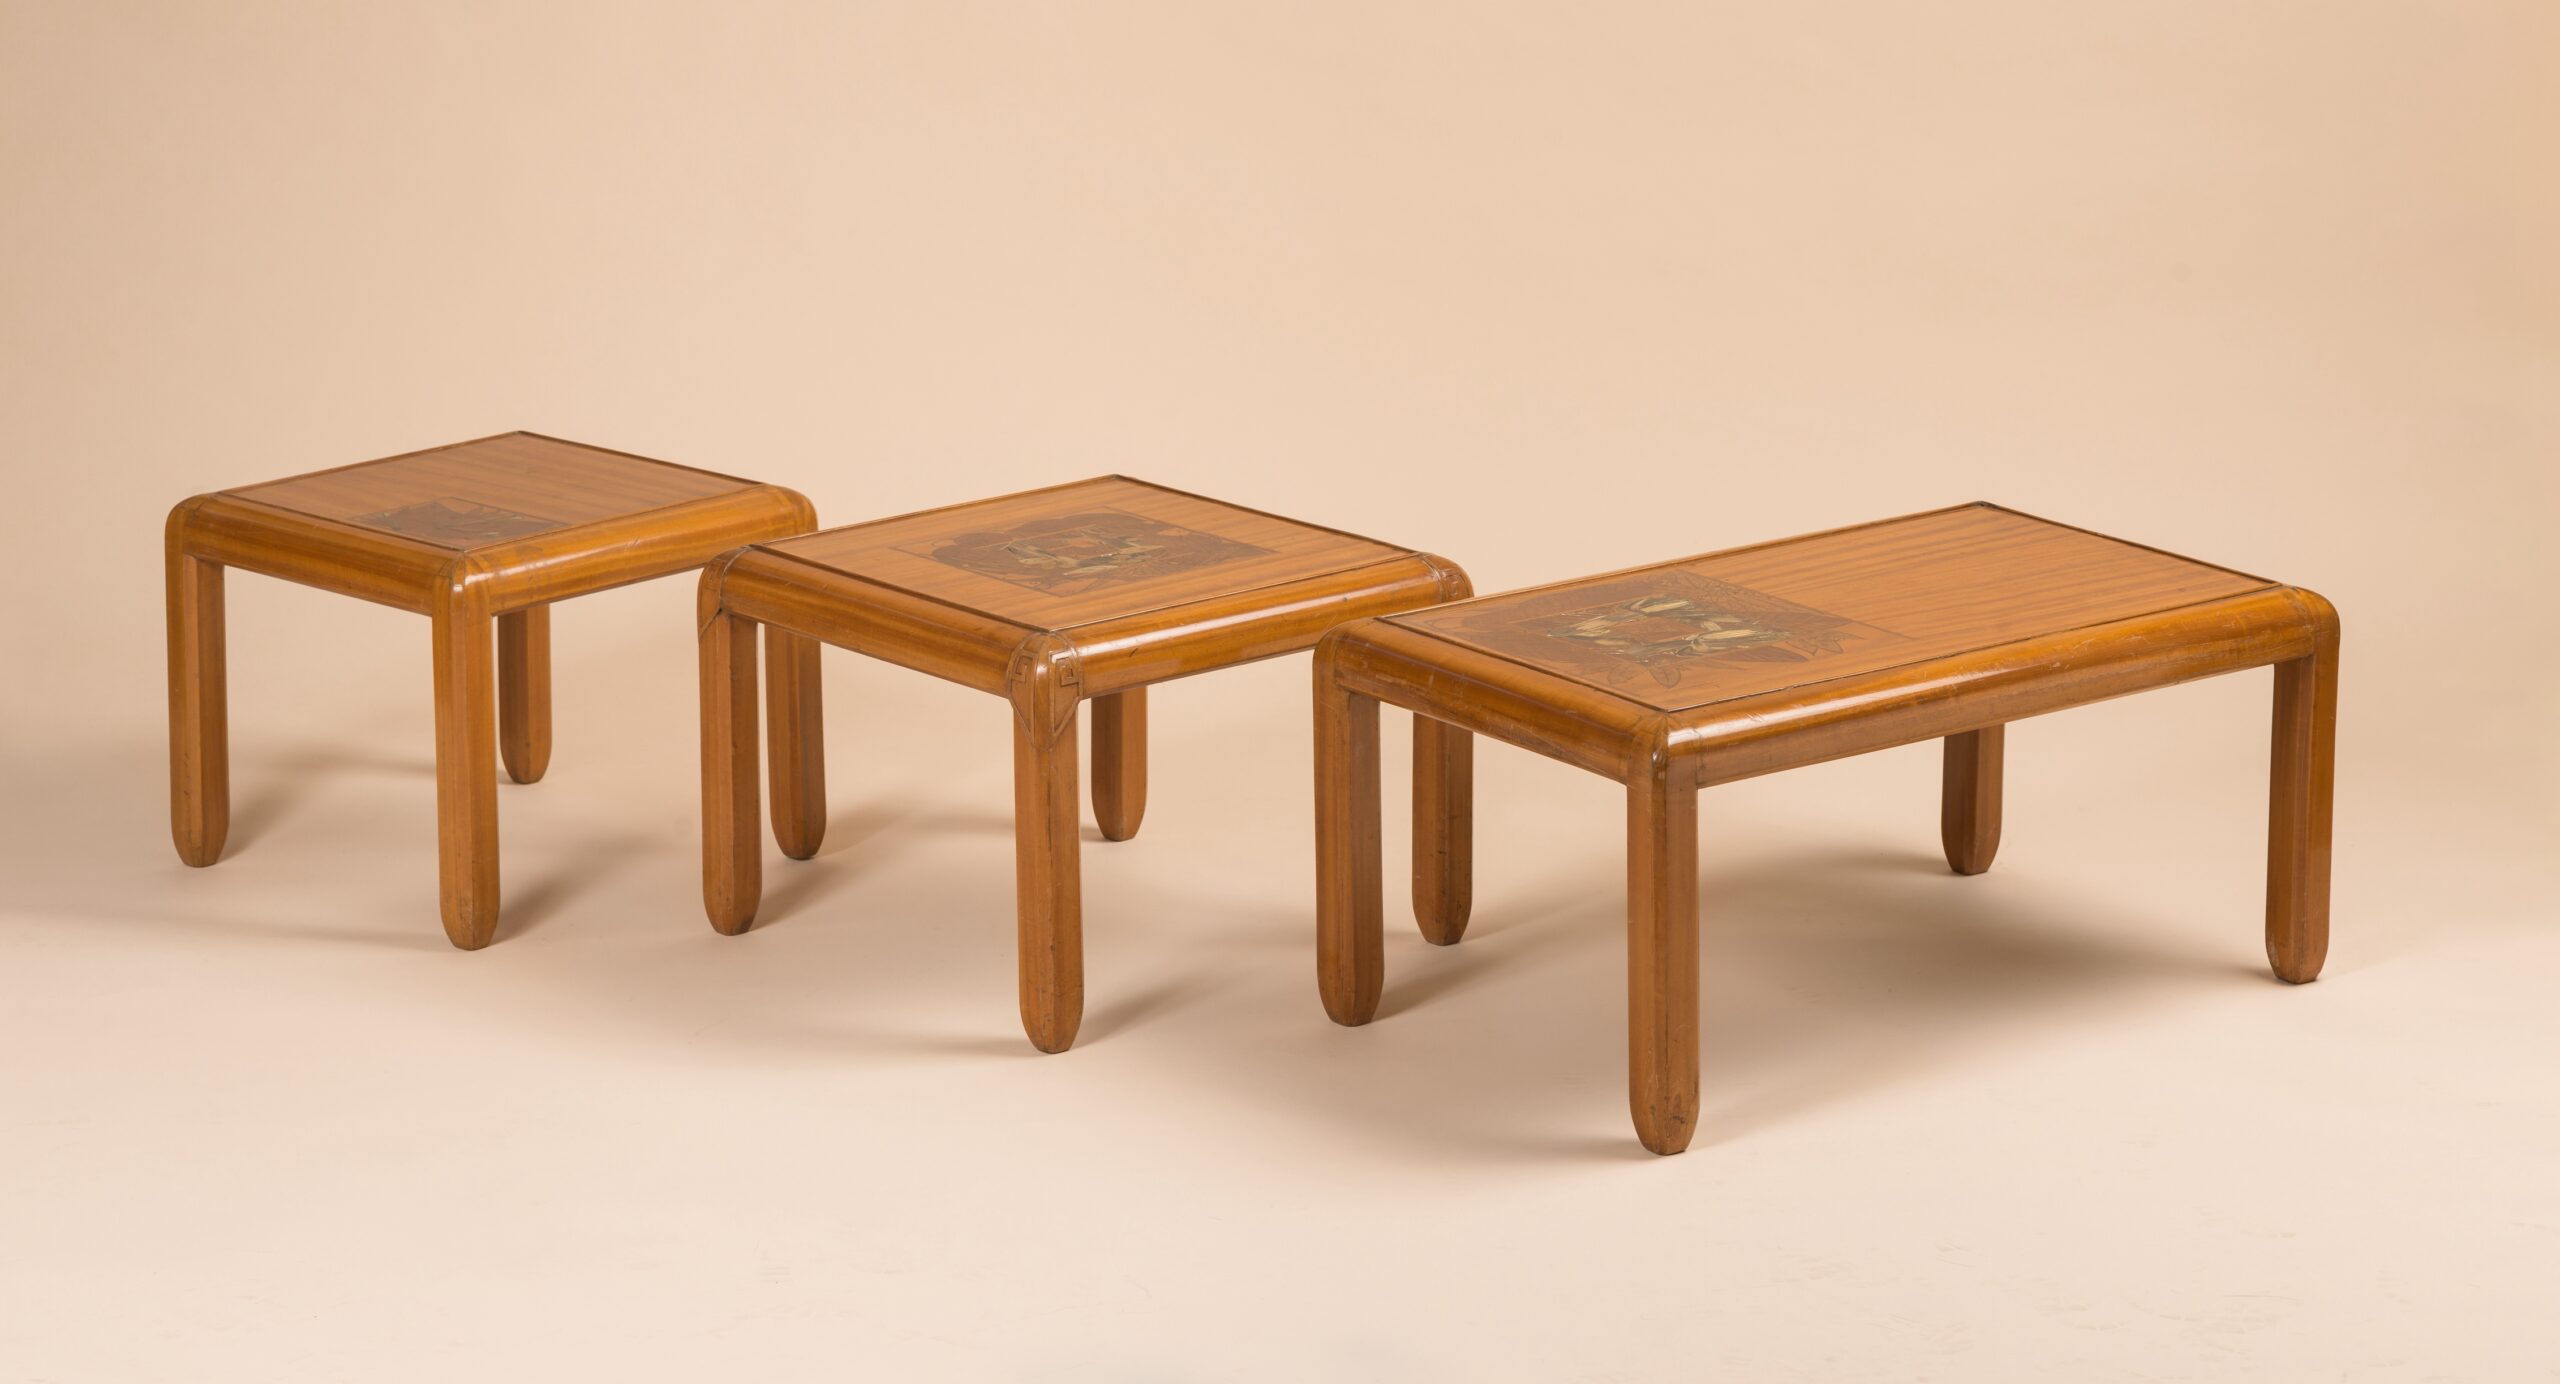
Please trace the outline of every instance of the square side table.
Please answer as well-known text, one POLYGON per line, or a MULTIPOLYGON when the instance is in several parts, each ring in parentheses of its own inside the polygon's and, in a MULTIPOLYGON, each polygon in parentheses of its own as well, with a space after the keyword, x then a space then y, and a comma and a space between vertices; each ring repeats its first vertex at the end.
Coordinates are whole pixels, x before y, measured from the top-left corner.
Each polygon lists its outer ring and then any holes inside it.
MULTIPOLYGON (((546 772, 550 748, 549 603, 698 567, 744 542, 809 532, 815 515, 806 499, 787 489, 521 431, 190 498, 173 508, 166 531, 173 841, 186 864, 209 867, 222 855, 229 819, 224 570, 232 566, 429 616, 431 623, 435 704, 441 914, 453 945, 473 950, 493 940, 499 908, 494 765, 502 755, 511 778, 531 784, 546 772)), ((778 686, 790 684, 786 707, 806 695, 786 643, 778 686)))
POLYGON ((1925 739, 1945 739, 1940 838, 1952 869, 1968 875, 1988 868, 1999 841, 2004 724, 2025 717, 2239 669, 2275 665, 2265 936, 2271 969, 2289 983, 2313 981, 2326 957, 2339 625, 2334 607, 2315 593, 1979 503, 1350 624, 1325 637, 1316 656, 1319 983, 1327 1013, 1349 1026, 1374 1018, 1383 987, 1378 867, 1377 707, 1382 701, 1560 759, 1627 785, 1630 1101, 1640 1138, 1658 1154, 1686 1148, 1698 1113, 1697 793, 1701 787, 1925 739))
MULTIPOLYGON (((815 639, 1005 698, 1012 710, 1020 1005, 1025 1032, 1041 1051, 1060 1052, 1073 1043, 1083 1006, 1076 730, 1080 706, 1092 704, 1093 809, 1106 839, 1135 835, 1145 808, 1145 695, 1149 684, 1305 649, 1337 622, 1431 605, 1469 591, 1460 569, 1428 554, 1114 475, 756 545, 707 570, 701 586, 705 907, 714 928, 733 935, 750 927, 760 898, 755 631, 766 630, 768 670, 795 665, 802 686, 814 685, 815 646, 776 656, 771 641, 815 639)), ((1415 906, 1425 932, 1453 942, 1466 925, 1472 742, 1453 728, 1418 720, 1415 742, 1415 906)), ((824 799, 817 705, 809 700, 790 707, 800 733, 771 735, 773 832, 786 855, 807 859, 823 839, 824 799)))

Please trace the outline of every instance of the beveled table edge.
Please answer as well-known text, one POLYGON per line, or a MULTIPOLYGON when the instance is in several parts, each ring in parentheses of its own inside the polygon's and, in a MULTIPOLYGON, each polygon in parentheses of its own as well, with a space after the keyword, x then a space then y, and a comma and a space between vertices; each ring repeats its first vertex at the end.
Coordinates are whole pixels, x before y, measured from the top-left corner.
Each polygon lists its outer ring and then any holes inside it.
POLYGON ((779 485, 746 482, 736 491, 656 506, 475 548, 456 550, 348 521, 279 506, 226 490, 182 499, 169 513, 166 538, 172 549, 235 568, 416 613, 428 613, 449 591, 464 585, 488 585, 493 612, 544 604, 697 569, 744 544, 804 530, 816 521, 814 507, 801 493, 779 485))
POLYGON ((1554 591, 1662 570, 1681 568, 1707 560, 1763 550, 1972 509, 1994 510, 2062 530, 2074 532, 2273 587, 2284 583, 2154 545, 2057 520, 1989 500, 1978 499, 1781 537, 1652 561, 1449 601, 1430 611, 1403 612, 1414 615, 1554 591))
POLYGON ((1329 633, 1319 646, 1319 675, 1352 690, 1628 783, 1670 766, 1675 777, 1698 787, 1963 732, 2217 674, 2282 663, 2337 644, 2340 623, 2333 604, 2308 588, 2271 584, 2262 588, 1671 711, 1387 617, 1350 622, 1329 633))
POLYGON ((1407 548, 1375 560, 1067 625, 1044 627, 875 577, 860 575, 761 542, 741 549, 705 573, 701 619, 725 610, 978 690, 1002 694, 1013 684, 1012 670, 1034 646, 1072 667, 1079 696, 1089 698, 1307 650, 1342 623, 1439 603, 1467 589, 1466 573, 1447 559, 1407 548))
POLYGON ((212 493, 254 499, 245 492, 311 478, 332 475, 386 462, 397 461, 519 437, 527 437, 732 482, 739 488, 755 487, 766 483, 711 469, 527 429, 511 429, 502 432, 350 462, 224 488, 212 493))

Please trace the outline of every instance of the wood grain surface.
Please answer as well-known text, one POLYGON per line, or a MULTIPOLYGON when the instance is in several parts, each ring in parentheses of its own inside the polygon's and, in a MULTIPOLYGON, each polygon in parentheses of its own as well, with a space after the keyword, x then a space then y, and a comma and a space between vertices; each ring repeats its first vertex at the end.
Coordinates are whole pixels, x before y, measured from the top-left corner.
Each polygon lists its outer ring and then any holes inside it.
MULTIPOLYGON (((430 616, 437 754, 440 901, 447 935, 458 947, 479 948, 495 938, 499 913, 495 765, 523 784, 541 780, 551 762, 550 605, 563 599, 696 568, 745 543, 809 532, 816 518, 806 498, 783 488, 528 433, 512 433, 194 497, 173 509, 167 531, 172 832, 180 858, 201 866, 219 857, 229 816, 222 573, 237 567, 430 616)), ((812 850, 823 813, 800 809, 822 782, 797 766, 815 758, 815 649, 777 640, 777 818, 790 844, 812 850)))
POLYGON ((2100 624, 2272 587, 2276 583, 1986 504, 1975 504, 1485 598, 1395 617, 1397 622, 1670 712, 1952 655, 2037 635, 2100 624))
POLYGON ((519 431, 244 487, 227 492, 280 509, 398 534, 455 551, 490 546, 519 537, 755 488, 758 482, 519 431))
MULTIPOLYGON (((1036 1047, 1054 1053, 1073 1043, 1083 1006, 1076 720, 1092 704, 1092 805, 1104 840, 1133 838, 1146 811, 1148 689, 1154 684, 1307 649, 1341 622, 1426 606, 1469 591, 1464 570, 1437 556, 1114 475, 840 528, 741 550, 704 578, 705 906, 721 931, 738 931, 753 917, 758 876, 752 785, 752 688, 736 687, 743 630, 817 640, 1007 698, 1014 712, 1018 962, 1022 1025, 1036 1047)), ((1466 928, 1472 877, 1472 737, 1459 725, 1423 722, 1414 737, 1414 905, 1417 924, 1433 942, 1455 943, 1466 928)))
MULTIPOLYGON (((1318 978, 1325 1011, 1342 1024, 1367 1023, 1381 1002, 1376 715, 1383 702, 1620 780, 1628 791, 1629 1071, 1631 1113, 1644 1146, 1668 1154, 1688 1146, 1698 1111, 1696 795, 1706 785, 1943 736, 1940 834, 1950 867, 1965 875, 1987 870, 2000 845, 2006 726, 2025 717, 2206 676, 2275 665, 2265 933, 2270 968, 2296 984, 2317 977, 2327 949, 2338 638, 2336 611, 2315 593, 1980 503, 1344 625, 1324 637, 1316 656, 1318 978)), ((1417 854, 1416 907, 1429 936, 1434 899, 1465 896, 1457 860, 1427 886, 1417 854)), ((1418 779, 1415 842, 1427 841, 1436 809, 1418 779)))
POLYGON ((1059 631, 1111 618, 1299 580, 1405 556, 1411 550, 1120 476, 1109 476, 835 529, 769 546, 776 552, 1022 625, 1029 630, 1059 631))

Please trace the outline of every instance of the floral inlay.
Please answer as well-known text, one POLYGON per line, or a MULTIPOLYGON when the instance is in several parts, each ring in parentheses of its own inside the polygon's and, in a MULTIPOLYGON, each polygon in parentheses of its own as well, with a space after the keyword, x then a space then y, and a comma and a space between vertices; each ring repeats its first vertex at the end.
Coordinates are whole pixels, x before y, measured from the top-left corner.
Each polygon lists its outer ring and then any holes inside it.
POLYGON ((447 546, 464 546, 524 536, 563 527, 558 521, 481 504, 454 496, 420 502, 363 516, 350 521, 447 546))
POLYGON ((1263 548, 1113 508, 1028 521, 1005 530, 964 534, 930 548, 929 556, 951 566, 1055 595, 1073 595, 1103 586, 1186 572, 1270 552, 1263 548))
POLYGON ((1689 571, 1650 572, 1617 582, 1555 595, 1528 608, 1495 606, 1464 621, 1462 631, 1490 647, 1562 666, 1615 686, 1646 679, 1664 688, 1680 686, 1685 679, 1729 664, 1801 662, 1840 652, 1854 641, 1897 637, 1877 627, 1689 571))

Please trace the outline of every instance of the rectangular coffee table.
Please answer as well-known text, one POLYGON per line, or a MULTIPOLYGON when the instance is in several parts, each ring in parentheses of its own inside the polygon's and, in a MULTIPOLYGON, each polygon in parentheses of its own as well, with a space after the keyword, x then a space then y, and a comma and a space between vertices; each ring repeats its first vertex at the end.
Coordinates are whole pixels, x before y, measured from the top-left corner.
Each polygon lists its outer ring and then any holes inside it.
POLYGON ((2275 665, 2265 949, 2276 976, 2298 984, 2316 978, 2326 953, 2338 627, 2336 610, 2315 593, 1986 504, 1973 504, 1349 624, 1318 645, 1316 682, 1319 989, 1330 1016, 1352 1026, 1374 1018, 1383 988, 1377 706, 1382 701, 1615 778, 1627 786, 1630 1106, 1644 1146, 1665 1155, 1687 1147, 1699 1107, 1696 791, 1704 786, 1931 738, 1946 738, 1941 833, 1950 865, 1968 875, 1988 867, 1999 835, 2002 727, 2011 720, 2221 673, 2275 665))

